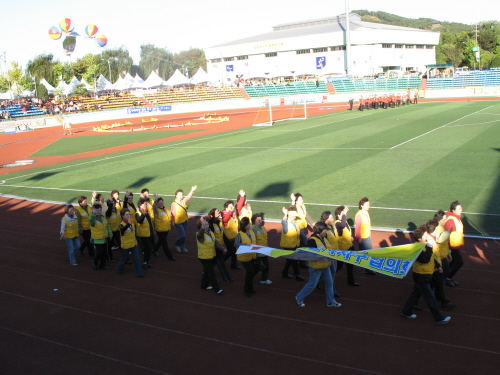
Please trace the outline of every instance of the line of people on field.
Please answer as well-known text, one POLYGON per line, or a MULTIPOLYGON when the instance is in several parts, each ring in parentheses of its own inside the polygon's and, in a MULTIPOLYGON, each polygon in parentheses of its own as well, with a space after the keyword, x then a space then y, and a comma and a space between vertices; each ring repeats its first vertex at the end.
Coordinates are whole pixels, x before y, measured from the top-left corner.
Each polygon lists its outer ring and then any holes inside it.
MULTIPOLYGON (((158 256, 160 246, 169 260, 177 260, 170 251, 167 242, 168 232, 175 226, 179 236, 175 243, 176 252, 186 252, 187 204, 197 187, 193 186, 187 196, 180 188, 175 194, 175 198, 168 211, 162 198, 154 193, 154 200, 150 197, 148 188, 142 190, 136 206, 131 192, 127 190, 122 202, 116 189, 106 201, 102 194, 93 192, 92 207, 88 205, 85 195, 78 198, 78 208, 67 204, 61 226, 61 238, 65 238, 68 247, 70 263, 76 266, 76 252, 82 253, 87 248, 95 270, 108 269, 107 261, 113 262, 113 250, 119 248, 123 252, 116 271, 121 274, 132 255, 138 277, 144 277, 144 269, 151 268, 150 260, 151 254, 158 256), (79 235, 84 239, 80 244, 79 235), (154 231, 158 238, 155 242, 154 231)), ((243 291, 249 298, 255 294, 254 276, 261 271, 260 283, 266 285, 273 284, 269 277, 269 261, 267 256, 255 253, 235 254, 240 245, 253 245, 268 246, 268 238, 263 215, 259 213, 254 214, 242 188, 236 201, 227 200, 222 211, 215 208, 199 220, 196 236, 198 256, 203 268, 201 289, 213 289, 216 294, 222 294, 215 272, 218 268, 224 282, 233 282, 225 262, 230 259, 230 270, 240 270, 239 261, 244 268, 245 276, 243 291)), ((441 301, 441 309, 448 310, 455 307, 445 295, 443 285, 454 286, 459 285, 453 278, 463 264, 460 250, 463 246, 463 225, 460 218, 462 211, 461 203, 457 201, 452 203, 449 213, 439 210, 431 221, 413 231, 416 242, 426 242, 426 246, 415 262, 413 268, 414 288, 402 312, 404 317, 415 318, 414 309, 418 310, 418 299, 422 295, 438 324, 446 324, 450 318, 442 315, 437 308, 436 299, 441 301)), ((372 249, 371 234, 370 203, 366 196, 360 200, 355 218, 355 229, 354 234, 347 222, 348 206, 339 206, 334 213, 325 210, 316 223, 310 218, 301 193, 291 194, 291 205, 282 209, 280 248, 293 251, 299 247, 308 247, 337 250, 355 250, 354 242, 360 251, 372 249), (312 233, 308 238, 309 228, 312 233)), ((345 265, 342 261, 313 261, 305 262, 287 257, 281 275, 286 279, 307 280, 300 272, 300 268, 308 268, 310 278, 296 297, 297 304, 303 308, 305 297, 324 282, 327 306, 338 307, 342 305, 335 300, 341 296, 336 289, 334 281, 336 273, 345 265), (292 267, 293 275, 289 273, 292 267)), ((350 286, 359 286, 354 279, 354 265, 346 263, 347 281, 350 286)), ((365 274, 372 275, 376 273, 365 269, 365 274)))
MULTIPOLYGON (((366 110, 382 108, 383 109, 399 107, 403 105, 414 104, 418 104, 418 90, 415 91, 413 97, 413 103, 411 97, 411 92, 409 89, 406 93, 396 93, 376 94, 360 96, 359 101, 358 110, 362 111, 366 110)), ((355 100, 353 96, 349 100, 349 110, 353 110, 355 100)))

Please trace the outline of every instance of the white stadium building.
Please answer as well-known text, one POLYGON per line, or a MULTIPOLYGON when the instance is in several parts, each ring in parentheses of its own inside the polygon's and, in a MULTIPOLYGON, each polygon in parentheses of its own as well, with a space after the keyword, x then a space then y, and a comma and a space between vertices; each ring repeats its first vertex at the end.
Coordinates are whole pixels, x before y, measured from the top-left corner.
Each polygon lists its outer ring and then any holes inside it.
POLYGON ((405 71, 414 70, 423 72, 428 64, 435 64, 435 48, 439 41, 440 33, 417 29, 362 21, 359 15, 351 13, 349 17, 349 42, 346 49, 346 15, 274 26, 271 32, 213 46, 204 50, 207 60, 207 72, 213 82, 229 82, 238 77, 245 79, 309 75, 322 76, 335 75, 366 76, 389 70, 405 71), (350 55, 351 64, 348 70, 347 55, 350 55))

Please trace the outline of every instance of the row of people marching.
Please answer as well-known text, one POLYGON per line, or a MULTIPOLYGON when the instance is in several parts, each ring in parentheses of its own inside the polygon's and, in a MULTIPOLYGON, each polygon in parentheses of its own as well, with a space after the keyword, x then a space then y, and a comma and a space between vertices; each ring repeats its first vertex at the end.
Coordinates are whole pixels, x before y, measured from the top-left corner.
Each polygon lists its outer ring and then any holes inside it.
MULTIPOLYGON (((93 192, 92 207, 87 206, 87 197, 80 196, 78 208, 67 204, 61 226, 61 237, 66 239, 71 265, 78 265, 75 255, 79 250, 82 254, 87 247, 94 270, 107 269, 106 261, 113 261, 113 249, 121 248, 122 255, 116 271, 121 274, 131 254, 136 267, 136 276, 144 277, 143 270, 152 267, 150 260, 151 253, 158 255, 160 246, 169 260, 176 260, 170 251, 167 242, 167 236, 173 225, 179 234, 174 246, 178 252, 186 252, 187 204, 197 187, 193 186, 187 196, 180 188, 175 194, 175 199, 168 211, 162 198, 154 194, 155 199, 150 198, 148 189, 142 189, 136 208, 132 192, 126 191, 123 202, 119 197, 119 192, 114 190, 105 202, 103 195, 93 192), (144 254, 141 262, 139 246, 144 254), (79 242, 79 235, 83 237, 83 243, 79 242), (154 241, 154 231, 159 239, 154 241)), ((222 211, 215 208, 199 220, 196 236, 198 256, 203 268, 201 289, 212 289, 218 294, 222 293, 214 270, 218 268, 224 281, 232 282, 231 276, 224 263, 230 259, 230 269, 239 270, 238 260, 245 270, 244 294, 251 298, 255 293, 253 277, 261 271, 261 284, 273 284, 269 277, 269 262, 266 256, 253 253, 236 254, 238 247, 244 244, 269 245, 263 214, 253 214, 244 190, 240 190, 236 201, 227 200, 222 211)), ((417 303, 421 294, 438 323, 445 324, 450 319, 440 314, 435 302, 436 298, 442 301, 442 309, 447 310, 455 307, 445 295, 443 285, 445 281, 448 286, 459 285, 452 278, 463 264, 459 249, 463 248, 463 226, 460 219, 462 208, 459 201, 452 203, 449 213, 439 210, 432 221, 414 231, 416 242, 427 242, 427 247, 420 255, 414 265, 415 287, 401 315, 415 319, 412 309, 418 309, 417 303)), ((301 193, 291 194, 291 206, 282 209, 280 248, 294 251, 298 247, 308 247, 341 250, 354 250, 354 242, 360 250, 372 249, 371 236, 370 203, 367 197, 360 200, 355 218, 355 232, 352 233, 346 218, 350 207, 340 206, 334 212, 324 211, 316 223, 309 216, 301 193), (307 238, 308 228, 312 229, 312 235, 307 238)), ((310 279, 296 297, 297 304, 303 308, 305 297, 317 287, 320 281, 324 281, 327 306, 338 307, 342 305, 335 300, 340 296, 334 285, 335 274, 345 263, 338 261, 311 261, 306 265, 297 260, 287 258, 281 274, 283 278, 304 281, 305 277, 300 274, 300 268, 308 268, 310 279), (291 267, 294 275, 289 273, 291 267)), ((348 285, 359 286, 354 280, 354 265, 346 264, 348 285)), ((373 271, 365 270, 366 274, 373 275, 373 271)))
POLYGON ((163 198, 156 195, 154 200, 150 197, 148 188, 142 190, 136 206, 133 193, 127 190, 122 201, 118 190, 113 190, 106 201, 102 194, 93 193, 90 206, 86 196, 79 196, 77 208, 72 205, 65 206, 65 214, 62 220, 60 234, 66 241, 68 248, 70 264, 77 267, 76 255, 78 251, 83 255, 86 248, 92 260, 94 270, 108 270, 107 262, 114 262, 113 250, 121 249, 122 254, 118 267, 118 272, 123 273, 124 264, 129 262, 129 254, 133 256, 137 277, 144 277, 143 269, 151 268, 150 260, 151 254, 159 256, 158 251, 161 246, 168 259, 172 261, 176 260, 168 247, 167 236, 174 225, 180 235, 174 245, 178 252, 188 252, 185 246, 188 216, 187 211, 187 204, 197 187, 193 186, 188 195, 184 196, 184 191, 180 189, 176 191, 174 200, 171 205, 170 210, 165 206, 163 198), (143 258, 141 262, 139 255, 139 246, 142 250, 143 258), (155 242, 155 231, 158 238, 155 242), (83 241, 79 242, 81 234, 83 241))
MULTIPOLYGON (((362 111, 366 110, 382 108, 382 109, 393 108, 409 104, 418 104, 418 90, 415 91, 413 97, 413 103, 411 97, 411 92, 409 89, 407 93, 389 93, 385 94, 361 95, 359 99, 359 103, 358 110, 362 111)), ((355 100, 352 96, 349 101, 349 110, 353 110, 355 100)))

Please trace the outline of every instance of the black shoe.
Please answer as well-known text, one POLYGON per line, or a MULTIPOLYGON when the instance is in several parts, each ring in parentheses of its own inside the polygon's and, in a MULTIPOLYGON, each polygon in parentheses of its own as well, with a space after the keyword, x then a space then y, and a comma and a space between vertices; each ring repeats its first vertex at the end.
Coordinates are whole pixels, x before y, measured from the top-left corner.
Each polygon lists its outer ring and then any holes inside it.
POLYGON ((299 281, 304 281, 305 279, 306 278, 299 274, 297 275, 295 275, 296 280, 299 281))
POLYGON ((448 278, 445 279, 445 284, 450 287, 454 287, 455 286, 455 282, 452 280, 448 278))
POLYGON ((339 298, 342 296, 340 294, 335 292, 334 295, 335 298, 339 298))
POLYGON ((365 269, 364 272, 364 274, 370 275, 374 275, 377 273, 371 270, 365 269))
POLYGON ((223 280, 226 282, 231 282, 234 280, 230 278, 230 279, 223 280))
POLYGON ((244 294, 248 297, 252 297, 254 295, 251 293, 246 293, 244 294))
POLYGON ((289 274, 282 274, 282 278, 291 279, 293 278, 293 276, 289 274))
POLYGON ((355 282, 353 283, 348 283, 348 285, 357 287, 361 285, 360 284, 355 282))
POLYGON ((456 304, 448 303, 444 303, 446 304, 442 304, 442 310, 451 310, 455 308, 456 306, 456 304))
POLYGON ((171 261, 176 261, 176 258, 172 256, 172 257, 168 259, 171 261))
POLYGON ((110 268, 106 266, 101 266, 103 267, 99 267, 99 269, 104 270, 109 270, 110 268))
POLYGON ((455 280, 450 280, 455 284, 453 285, 457 286, 460 284, 455 280))
POLYGON ((152 268, 153 266, 151 264, 147 263, 146 266, 148 268, 152 268))
POLYGON ((242 268, 240 266, 236 265, 231 265, 231 267, 230 268, 235 270, 239 270, 242 268))
POLYGON ((145 278, 145 276, 143 273, 142 275, 139 275, 136 277, 145 278))
POLYGON ((320 287, 319 282, 316 286, 316 289, 321 290, 321 285, 320 287))

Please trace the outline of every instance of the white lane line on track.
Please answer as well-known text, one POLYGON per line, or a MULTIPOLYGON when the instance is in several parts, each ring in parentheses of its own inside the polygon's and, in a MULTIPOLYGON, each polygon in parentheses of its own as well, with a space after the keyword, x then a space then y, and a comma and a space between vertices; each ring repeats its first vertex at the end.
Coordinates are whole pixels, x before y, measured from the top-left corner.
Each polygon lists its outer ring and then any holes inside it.
MULTIPOLYGON (((239 313, 244 313, 262 317, 314 325, 329 328, 343 330, 372 335, 392 338, 430 344, 447 347, 463 349, 485 353, 499 355, 499 352, 452 344, 445 342, 439 342, 403 336, 348 327, 334 325, 276 315, 267 314, 251 311, 216 305, 190 300, 160 295, 153 293, 143 292, 122 288, 63 277, 44 274, 42 275, 55 277, 92 285, 118 290, 122 292, 140 293, 142 295, 171 300, 191 304, 199 305, 207 307, 227 310, 239 313)), ((124 321, 124 319, 97 313, 90 311, 84 310, 70 306, 62 305, 18 294, 5 291, 0 291, 2 293, 11 295, 36 301, 87 313, 124 321)), ((126 321, 128 322, 160 329, 169 330, 164 328, 133 321, 126 321)), ((181 331, 168 330, 181 334, 192 335, 181 331)), ((227 344, 241 346, 238 344, 234 344, 229 342, 227 344)), ((208 341, 212 338, 206 338, 208 341)), ((259 348, 254 349, 259 350, 259 348)))

